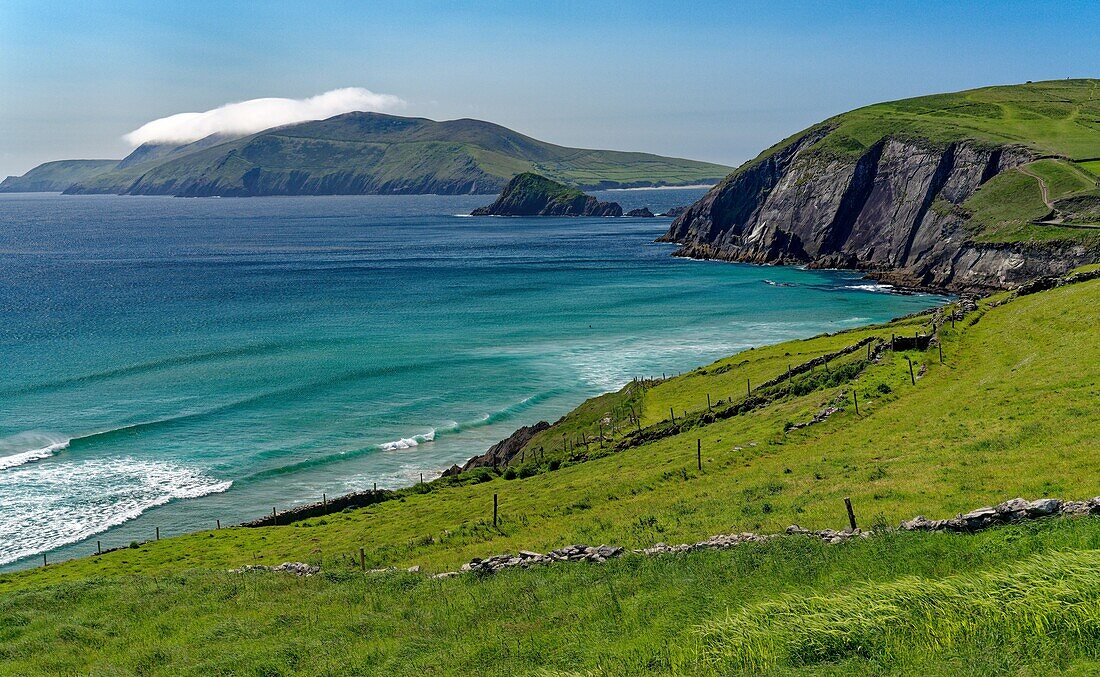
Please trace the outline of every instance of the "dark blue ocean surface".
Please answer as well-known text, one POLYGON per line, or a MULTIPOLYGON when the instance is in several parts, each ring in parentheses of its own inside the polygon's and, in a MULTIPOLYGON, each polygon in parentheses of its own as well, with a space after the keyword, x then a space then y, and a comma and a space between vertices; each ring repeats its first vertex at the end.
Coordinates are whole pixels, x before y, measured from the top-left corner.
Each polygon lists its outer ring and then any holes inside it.
MULTIPOLYGON (((0 204, 0 563, 31 564, 44 550, 57 559, 152 537, 155 525, 166 535, 233 522, 351 490, 408 484, 481 452, 522 424, 555 419, 589 396, 618 387, 634 376, 685 370, 744 348, 888 319, 935 304, 937 297, 892 295, 852 274, 672 259, 670 246, 652 243, 667 228, 668 219, 507 219, 458 217, 491 199, 485 196, 345 197, 197 199, 96 196, 2 195, 0 204)), ((646 204, 656 211, 695 200, 701 189, 602 192, 628 209, 646 204)))

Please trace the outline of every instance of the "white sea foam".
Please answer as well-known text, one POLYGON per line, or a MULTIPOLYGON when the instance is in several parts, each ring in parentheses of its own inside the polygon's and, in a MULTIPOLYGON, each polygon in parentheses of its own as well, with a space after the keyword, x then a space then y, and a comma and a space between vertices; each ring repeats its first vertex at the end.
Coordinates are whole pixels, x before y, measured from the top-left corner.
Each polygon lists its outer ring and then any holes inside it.
POLYGON ((233 483, 213 478, 196 469, 175 463, 139 460, 128 456, 111 459, 62 460, 46 463, 24 465, 0 474, 0 503, 5 507, 0 513, 0 565, 84 539, 135 518, 151 508, 178 499, 186 499, 226 491, 233 483))
POLYGON ((0 470, 5 470, 50 457, 69 446, 70 439, 62 436, 50 434, 29 432, 5 438, 0 439, 0 470), (12 450, 16 453, 7 453, 12 450))
POLYGON ((862 283, 860 284, 848 285, 846 288, 851 289, 874 292, 881 293, 893 293, 895 290, 893 286, 888 284, 874 283, 862 283))
POLYGON ((419 446, 422 443, 434 441, 436 433, 434 429, 427 433, 380 444, 379 449, 386 451, 404 450, 419 446))

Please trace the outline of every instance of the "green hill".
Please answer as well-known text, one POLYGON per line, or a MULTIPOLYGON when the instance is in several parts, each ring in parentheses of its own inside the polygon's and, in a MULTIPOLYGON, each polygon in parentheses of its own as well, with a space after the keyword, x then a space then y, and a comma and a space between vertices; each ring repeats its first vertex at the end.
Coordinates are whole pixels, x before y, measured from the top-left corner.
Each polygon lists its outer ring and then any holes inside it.
POLYGON ((481 469, 392 493, 384 503, 275 527, 226 529, 192 534, 0 577, 0 669, 12 672, 179 672, 308 673, 345 670, 376 673, 507 674, 537 670, 693 674, 747 671, 993 673, 1040 669, 1097 669, 1100 525, 1098 518, 1052 519, 970 535, 896 533, 831 546, 797 535, 716 552, 624 558, 601 565, 571 564, 435 580, 418 573, 362 574, 358 567, 421 566, 428 572, 452 570, 474 557, 584 543, 645 547, 657 542, 691 542, 729 531, 779 532, 793 522, 812 529, 846 526, 843 497, 850 496, 862 525, 893 524, 919 513, 936 519, 1017 496, 1081 498, 1095 496, 1100 350, 1093 333, 1100 316, 1100 279, 1027 295, 1000 294, 954 321, 936 322, 931 313, 881 325, 751 350, 673 378, 636 383, 586 403, 529 443, 502 475, 481 469), (886 349, 871 361, 861 340, 912 336, 936 326, 943 349, 886 349), (321 565, 323 574, 306 580, 275 574, 229 575, 228 568, 291 560, 321 565), (860 347, 802 371, 799 365, 858 343, 860 347), (492 522, 493 495, 499 496, 499 524, 492 522), (833 414, 806 426, 831 406, 833 414))
POLYGON ((1045 155, 1057 155, 1076 161, 1100 158, 1100 79, 1068 79, 1002 86, 992 86, 952 93, 938 94, 876 104, 853 110, 825 121, 832 130, 819 143, 819 149, 844 154, 859 154, 886 136, 919 138, 943 144, 972 139, 995 145, 1020 144, 1045 155))
POLYGON ((117 160, 64 160, 45 163, 34 168, 21 176, 9 176, 0 183, 0 192, 62 192, 74 183, 90 180, 96 176, 112 170, 120 162, 117 160))
POLYGON ((705 184, 719 181, 731 168, 713 164, 639 153, 568 148, 543 142, 491 123, 467 119, 440 122, 373 113, 349 113, 325 120, 301 123, 267 130, 244 138, 204 140, 183 147, 143 146, 121 163, 118 170, 73 184, 67 193, 161 194, 190 196, 219 195, 498 193, 512 176, 529 170, 579 189, 705 184))

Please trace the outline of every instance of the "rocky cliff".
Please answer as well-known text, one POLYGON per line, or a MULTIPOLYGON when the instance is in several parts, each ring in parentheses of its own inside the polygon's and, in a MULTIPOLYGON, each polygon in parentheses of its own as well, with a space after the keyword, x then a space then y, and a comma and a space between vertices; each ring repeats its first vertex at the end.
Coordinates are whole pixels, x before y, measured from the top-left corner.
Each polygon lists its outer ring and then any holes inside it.
POLYGON ((808 264, 812 267, 861 269, 887 281, 907 287, 959 290, 1011 287, 1038 275, 1057 274, 1095 259, 1096 250, 1082 244, 980 243, 969 238, 966 213, 956 208, 996 174, 1037 159, 1033 151, 1021 146, 996 146, 970 141, 941 144, 887 137, 854 158, 814 152, 813 146, 831 130, 824 125, 801 136, 774 153, 736 171, 678 217, 660 240, 682 244, 676 255, 758 263, 808 264))
POLYGON ((661 240, 682 245, 676 255, 758 263, 792 264, 865 270, 873 276, 903 286, 961 291, 1012 287, 1038 275, 1060 275, 1072 267, 1100 260, 1100 229, 1085 229, 1099 211, 1098 179, 1076 162, 1100 155, 1100 133, 1089 123, 1099 111, 1093 96, 1097 81, 1079 80, 996 87, 877 104, 837 116, 788 139, 739 168, 676 218, 661 240), (997 184, 978 197, 977 192, 989 182, 997 184), (1072 131, 1052 132, 1060 123, 1072 131), (1049 228, 1076 220, 1076 226, 1049 228))
POLYGON ((472 216, 623 216, 622 206, 614 202, 602 202, 577 190, 530 172, 517 175, 510 180, 493 204, 473 210, 472 216))
POLYGON ((524 426, 515 431, 512 435, 489 448, 485 454, 470 458, 461 468, 456 464, 442 473, 443 476, 454 476, 471 469, 479 467, 504 467, 511 461, 536 434, 550 428, 550 424, 545 421, 541 421, 531 426, 524 426))

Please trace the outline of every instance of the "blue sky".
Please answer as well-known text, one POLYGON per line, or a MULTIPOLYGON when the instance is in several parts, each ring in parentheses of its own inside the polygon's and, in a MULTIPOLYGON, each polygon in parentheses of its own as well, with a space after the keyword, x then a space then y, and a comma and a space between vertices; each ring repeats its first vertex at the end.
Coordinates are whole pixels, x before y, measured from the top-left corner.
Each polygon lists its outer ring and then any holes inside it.
POLYGON ((877 101, 992 84, 1100 75, 1100 3, 1088 2, 537 2, 313 2, 52 2, 45 0, 3 0, 0 9, 0 176, 21 172, 45 160, 78 157, 121 157, 130 150, 121 136, 154 118, 259 97, 307 97, 340 87, 364 87, 408 101, 403 113, 441 119, 469 116, 490 120, 542 139, 566 145, 646 151, 737 164, 782 138, 829 115, 877 101))

